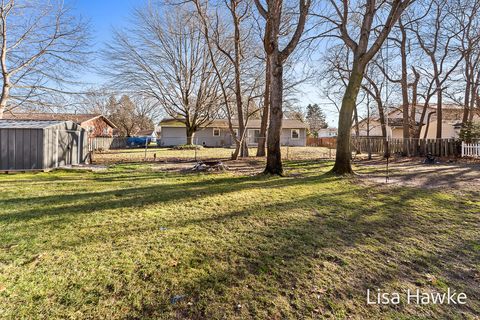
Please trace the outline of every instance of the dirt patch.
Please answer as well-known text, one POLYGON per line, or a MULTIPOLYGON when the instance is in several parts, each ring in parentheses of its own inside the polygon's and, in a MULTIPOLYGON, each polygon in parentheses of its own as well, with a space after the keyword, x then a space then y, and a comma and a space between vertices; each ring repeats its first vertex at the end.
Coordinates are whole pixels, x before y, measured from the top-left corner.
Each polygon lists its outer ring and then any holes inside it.
POLYGON ((423 164, 423 158, 400 158, 390 162, 388 172, 389 180, 386 179, 387 175, 386 160, 370 160, 360 161, 356 163, 358 172, 357 178, 363 183, 380 185, 399 186, 408 186, 426 189, 448 189, 455 190, 460 192, 465 191, 479 192, 480 188, 480 163, 458 161, 454 162, 444 161, 440 160, 433 164, 423 164))
MULTIPOLYGON (((257 174, 262 171, 265 164, 265 162, 261 160, 251 159, 244 159, 240 160, 222 160, 222 161, 226 168, 226 171, 229 172, 240 175, 252 175, 257 174)), ((182 173, 195 172, 191 170, 197 163, 193 161, 188 162, 169 162, 155 163, 152 168, 157 171, 176 172, 182 173)))

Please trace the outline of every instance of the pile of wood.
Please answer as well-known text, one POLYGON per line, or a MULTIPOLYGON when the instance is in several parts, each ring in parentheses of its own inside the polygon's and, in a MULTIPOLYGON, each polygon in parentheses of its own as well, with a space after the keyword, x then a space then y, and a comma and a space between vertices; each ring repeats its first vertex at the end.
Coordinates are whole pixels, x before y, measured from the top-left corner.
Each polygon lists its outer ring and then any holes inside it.
POLYGON ((190 171, 203 172, 219 171, 223 171, 227 170, 227 168, 223 163, 222 161, 199 161, 190 171))

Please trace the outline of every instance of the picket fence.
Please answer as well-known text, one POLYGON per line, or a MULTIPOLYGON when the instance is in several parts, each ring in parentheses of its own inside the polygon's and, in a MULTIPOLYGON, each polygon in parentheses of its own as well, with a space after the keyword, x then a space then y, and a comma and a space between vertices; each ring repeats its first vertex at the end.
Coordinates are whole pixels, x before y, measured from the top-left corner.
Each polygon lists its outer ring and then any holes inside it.
POLYGON ((461 156, 464 157, 480 157, 480 142, 476 143, 468 143, 462 142, 461 149, 461 156))

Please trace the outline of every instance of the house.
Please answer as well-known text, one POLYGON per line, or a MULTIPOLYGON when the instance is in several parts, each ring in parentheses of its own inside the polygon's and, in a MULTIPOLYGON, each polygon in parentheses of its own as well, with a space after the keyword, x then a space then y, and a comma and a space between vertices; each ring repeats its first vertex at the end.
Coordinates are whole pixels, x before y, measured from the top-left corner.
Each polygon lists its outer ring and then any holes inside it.
POLYGON ((318 130, 317 137, 321 138, 330 137, 336 137, 338 134, 338 129, 336 128, 323 128, 318 130))
POLYGON ((88 155, 87 131, 77 124, 70 121, 46 120, 0 120, 0 170, 4 171, 19 170, 39 170, 55 168, 63 166, 86 163, 88 155))
POLYGON ((54 121, 70 121, 79 125, 87 131, 89 138, 98 137, 113 137, 113 130, 117 127, 107 118, 100 114, 87 114, 65 113, 16 113, 8 112, 3 115, 3 119, 10 120, 54 121))
POLYGON ((155 143, 157 141, 158 135, 157 131, 154 129, 148 129, 146 130, 141 130, 134 136, 141 137, 147 137, 151 139, 149 140, 155 143))
MULTIPOLYGON (((228 120, 224 119, 217 119, 209 122, 202 126, 195 134, 193 140, 194 144, 202 145, 208 147, 230 147, 235 145, 235 141, 231 135, 228 124, 228 120)), ((187 139, 185 126, 183 122, 173 119, 165 119, 160 122, 161 131, 160 146, 172 146, 186 144, 187 139)), ((306 146, 306 134, 308 125, 299 120, 293 119, 284 119, 283 122, 281 136, 281 144, 292 146, 306 146)), ((260 129, 261 121, 257 119, 253 119, 248 121, 246 138, 249 146, 257 146, 260 135, 260 129)), ((233 128, 236 134, 238 134, 238 122, 233 124, 233 128)))
MULTIPOLYGON (((453 138, 458 138, 460 131, 463 114, 463 106, 457 105, 446 104, 442 106, 442 138, 446 139, 453 138)), ((401 107, 397 107, 388 113, 388 117, 387 136, 391 138, 403 138, 403 111, 401 107)), ((436 110, 436 105, 434 104, 427 107, 420 135, 421 138, 433 139, 436 138, 437 123, 436 110)), ((359 122, 359 136, 381 137, 382 133, 380 120, 377 116, 366 118, 359 122)), ((423 106, 417 106, 415 110, 416 112, 415 118, 417 128, 420 123, 423 106)), ((476 121, 480 121, 480 114, 475 114, 473 118, 476 121)), ((352 129, 352 135, 355 135, 355 126, 352 129)))

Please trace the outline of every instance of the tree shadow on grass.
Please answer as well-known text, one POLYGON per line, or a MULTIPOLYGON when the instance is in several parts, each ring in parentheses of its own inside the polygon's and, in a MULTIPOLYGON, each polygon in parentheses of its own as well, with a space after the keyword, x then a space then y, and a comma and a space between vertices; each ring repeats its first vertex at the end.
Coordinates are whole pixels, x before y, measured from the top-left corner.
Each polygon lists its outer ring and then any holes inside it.
MULTIPOLYGON (((385 196, 377 203, 346 203, 350 190, 328 194, 328 199, 313 195, 263 206, 255 205, 247 209, 194 218, 187 217, 165 224, 168 230, 182 230, 194 225, 199 232, 224 237, 218 230, 229 229, 233 239, 215 242, 214 247, 205 252, 201 249, 206 244, 196 243, 199 249, 181 256, 181 269, 169 275, 178 274, 180 284, 170 292, 162 291, 156 299, 146 298, 141 308, 133 308, 130 315, 134 318, 167 316, 198 319, 227 317, 258 318, 302 318, 320 314, 333 316, 348 315, 384 315, 404 312, 427 316, 431 310, 427 307, 411 310, 404 306, 388 308, 368 307, 363 306, 366 288, 397 288, 392 284, 399 281, 411 285, 435 269, 441 270, 448 281, 451 275, 442 268, 442 264, 451 263, 456 257, 445 255, 444 260, 432 259, 449 250, 457 250, 453 245, 458 244, 459 238, 445 239, 439 237, 443 228, 434 217, 435 209, 450 205, 447 200, 411 189, 399 189, 390 196, 385 196), (188 293, 185 302, 172 305, 169 299, 175 292, 188 293), (193 278, 189 275, 189 266, 209 270, 207 275, 193 278), (411 201, 431 201, 427 214, 421 212, 411 201), (420 241, 437 244, 439 248, 423 248, 416 245, 420 241), (271 303, 280 300, 288 301, 287 305, 276 306, 271 303), (321 287, 319 299, 312 292, 317 285, 321 287), (242 310, 235 309, 235 302, 245 305, 242 310), (348 304, 353 304, 357 309, 349 310, 348 304), (192 301, 193 307, 185 304, 192 301)), ((109 234, 105 238, 128 237, 152 231, 147 228, 109 234)), ((372 190, 367 188, 357 193, 365 201, 372 190)), ((163 267, 153 279, 168 278, 163 267)), ((448 308, 441 307, 433 311, 448 315, 448 308)), ((462 217, 443 218, 457 224, 462 217)), ((89 245, 88 239, 86 243, 68 243, 69 246, 89 245)), ((455 311, 474 312, 463 307, 455 311)), ((156 246, 154 242, 144 244, 156 246)))
MULTIPOLYGON (((131 318, 189 318, 193 319, 220 318, 320 318, 324 316, 339 317, 382 318, 398 316, 397 312, 415 316, 449 316, 450 306, 441 306, 433 310, 425 307, 411 309, 406 306, 381 308, 365 306, 365 289, 380 287, 398 289, 399 285, 414 285, 428 273, 437 272, 450 284, 460 287, 470 283, 460 277, 457 269, 453 274, 446 269, 461 257, 468 265, 474 265, 476 258, 463 246, 464 242, 478 242, 474 232, 479 220, 474 214, 466 214, 468 219, 460 214, 454 215, 455 211, 435 213, 453 205, 450 201, 434 193, 405 188, 397 188, 386 194, 378 193, 374 187, 355 188, 347 183, 340 191, 330 185, 340 180, 336 177, 317 173, 299 178, 215 177, 210 180, 141 187, 95 193, 80 194, 80 203, 69 203, 75 199, 59 195, 35 198, 33 202, 45 205, 50 202, 59 204, 54 208, 28 208, 4 218, 0 222, 12 224, 25 233, 18 236, 34 237, 54 219, 61 224, 71 223, 79 215, 92 214, 92 202, 97 210, 126 208, 134 211, 145 206, 181 202, 257 188, 309 187, 320 191, 301 195, 273 203, 247 203, 243 209, 221 210, 210 215, 194 214, 162 222, 168 231, 159 231, 158 219, 149 225, 110 231, 99 228, 91 230, 91 238, 71 241, 66 238, 57 249, 64 250, 91 245, 94 241, 122 240, 147 234, 144 245, 161 252, 166 244, 171 248, 195 248, 187 253, 180 253, 178 266, 166 266, 162 256, 151 262, 155 267, 147 278, 139 273, 134 283, 143 286, 134 288, 142 297, 140 306, 129 305, 129 291, 114 297, 123 300, 128 307, 125 316, 131 318), (157 239, 169 233, 178 238, 174 242, 159 245, 157 239), (178 293, 187 295, 183 301, 172 305, 170 298, 178 293), (210 236, 201 239, 196 232, 210 236), (168 284, 173 277, 176 285, 168 284), (114 193, 124 191, 120 197, 114 193)), ((453 310, 474 315, 480 312, 477 305, 453 310)), ((134 247, 126 247, 119 250, 134 250, 134 247)), ((471 289, 473 293, 478 295, 478 290, 471 289)), ((107 264, 110 257, 105 254, 107 264)))
MULTIPOLYGON (((405 286, 415 286, 435 269, 455 290, 473 284, 450 272, 447 266, 454 263, 462 256, 470 265, 474 264, 473 257, 468 257, 463 253, 462 236, 442 238, 439 234, 443 228, 423 217, 419 218, 412 207, 405 203, 403 209, 389 210, 399 204, 396 200, 364 211, 373 210, 370 214, 354 212, 345 215, 313 215, 302 221, 295 221, 282 225, 272 225, 252 231, 253 235, 241 239, 242 247, 233 251, 237 258, 242 257, 244 262, 209 274, 186 284, 185 292, 190 292, 190 299, 201 306, 197 309, 182 306, 174 307, 164 304, 163 312, 179 312, 188 318, 216 318, 226 314, 227 318, 241 316, 251 318, 305 318, 320 313, 333 316, 381 317, 386 314, 396 319, 402 313, 419 316, 436 315, 442 319, 464 312, 474 315, 480 312, 478 304, 466 306, 410 307, 405 305, 386 307, 365 307, 366 288, 374 289, 379 288, 401 289, 405 286), (213 292, 207 299, 218 299, 232 308, 225 310, 209 307, 209 303, 204 301, 206 292, 213 292), (235 309, 233 299, 223 299, 224 296, 234 295, 237 289, 239 293, 236 298, 248 311, 235 309), (329 284, 326 288, 321 288, 320 298, 312 297, 313 287, 329 284), (288 301, 289 305, 278 309, 271 303, 279 299, 288 301), (382 212, 379 219, 368 219, 371 214, 382 212), (262 296, 261 301, 248 300, 253 296, 262 296), (415 243, 422 241, 429 243, 424 247, 415 243), (352 303, 359 309, 350 309, 352 303), (449 255, 450 250, 456 254, 449 255)), ((280 215, 300 207, 311 205, 315 199, 302 199, 297 203, 284 204, 284 210, 273 209, 280 215)), ((402 194, 400 201, 421 198, 414 190, 402 194)), ((469 289, 473 297, 478 296, 478 290, 469 289)), ((440 200, 434 200, 440 208, 444 203, 440 200)), ((342 207, 343 202, 339 198, 336 205, 342 207)), ((151 305, 144 310, 154 310, 151 305)), ((244 218, 244 212, 236 216, 244 218)), ((191 222, 200 225, 200 220, 191 222)))
MULTIPOLYGON (((12 198, 0 200, 0 205, 13 207, 20 206, 28 206, 27 210, 15 210, 10 213, 0 214, 0 223, 11 223, 24 221, 32 219, 40 219, 46 217, 60 217, 66 215, 75 218, 75 214, 91 214, 95 211, 105 209, 138 208, 151 205, 199 199, 220 194, 226 194, 254 188, 285 188, 297 185, 301 186, 332 181, 339 178, 329 175, 324 175, 320 173, 301 177, 286 177, 282 178, 262 176, 221 176, 197 175, 198 180, 186 182, 178 182, 172 179, 169 183, 159 183, 146 186, 125 188, 118 184, 115 190, 91 192, 77 192, 70 194, 61 194, 23 198, 12 198)), ((184 177, 183 175, 168 175, 169 178, 184 177)))

